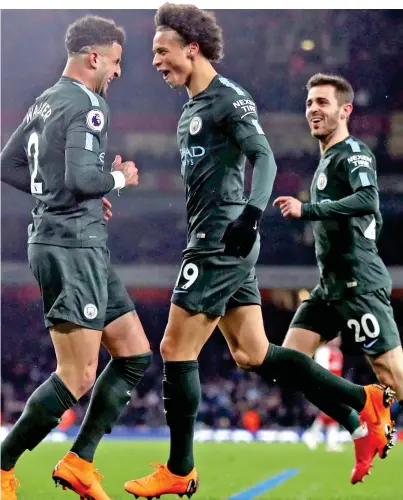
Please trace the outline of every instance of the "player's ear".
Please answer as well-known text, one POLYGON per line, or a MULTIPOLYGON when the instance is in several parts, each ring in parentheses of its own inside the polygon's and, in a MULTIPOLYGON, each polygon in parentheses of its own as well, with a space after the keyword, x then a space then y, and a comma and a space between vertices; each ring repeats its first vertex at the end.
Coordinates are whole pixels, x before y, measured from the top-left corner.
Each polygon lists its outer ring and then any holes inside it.
POLYGON ((199 44, 196 42, 191 42, 188 46, 187 54, 188 58, 193 59, 199 52, 199 44))
POLYGON ((353 107, 352 103, 346 103, 348 104, 344 104, 342 108, 341 118, 347 120, 348 120, 352 112, 353 108, 353 107))
POLYGON ((98 53, 94 51, 90 51, 88 55, 88 60, 91 67, 91 68, 95 69, 98 67, 99 63, 99 59, 100 57, 98 53))

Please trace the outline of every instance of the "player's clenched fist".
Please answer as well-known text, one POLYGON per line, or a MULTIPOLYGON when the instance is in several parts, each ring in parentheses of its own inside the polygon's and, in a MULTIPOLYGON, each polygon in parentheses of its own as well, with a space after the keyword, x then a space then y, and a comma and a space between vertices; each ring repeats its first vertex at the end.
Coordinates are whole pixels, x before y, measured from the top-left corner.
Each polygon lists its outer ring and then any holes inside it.
POLYGON ((138 170, 135 165, 134 161, 128 161, 122 162, 122 158, 120 155, 116 155, 114 161, 112 165, 112 171, 118 171, 122 172, 125 178, 125 186, 133 186, 138 185, 138 170))
POLYGON ((283 217, 288 218, 301 218, 302 212, 302 203, 297 199, 293 197, 289 196, 280 196, 273 201, 273 206, 279 206, 283 217))

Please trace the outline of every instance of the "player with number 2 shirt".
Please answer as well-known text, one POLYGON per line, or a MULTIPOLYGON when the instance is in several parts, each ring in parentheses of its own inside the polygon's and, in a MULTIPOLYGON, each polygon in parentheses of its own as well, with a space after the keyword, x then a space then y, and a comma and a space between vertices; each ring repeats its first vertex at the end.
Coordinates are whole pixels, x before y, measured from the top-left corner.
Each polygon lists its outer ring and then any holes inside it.
POLYGON ((28 258, 31 269, 40 286, 46 326, 49 330, 57 357, 57 369, 31 395, 21 416, 1 445, 1 499, 17 500, 14 469, 19 458, 26 450, 33 450, 59 422, 62 415, 94 386, 85 418, 70 452, 55 466, 52 477, 56 484, 71 489, 81 498, 97 500, 111 500, 100 484, 101 475, 94 468, 94 456, 97 446, 105 433, 110 433, 131 398, 131 392, 141 379, 152 358, 149 344, 131 298, 110 262, 105 219, 111 218, 110 203, 102 197, 113 190, 139 184, 137 169, 132 161, 123 162, 116 156, 112 172, 104 170, 109 111, 105 98, 110 82, 120 77, 122 49, 125 37, 124 31, 111 20, 95 16, 86 16, 69 25, 66 35, 67 63, 61 79, 37 98, 2 151, 1 180, 33 196, 36 202, 28 238, 28 258), (98 357, 102 341, 112 358, 95 382, 98 357))

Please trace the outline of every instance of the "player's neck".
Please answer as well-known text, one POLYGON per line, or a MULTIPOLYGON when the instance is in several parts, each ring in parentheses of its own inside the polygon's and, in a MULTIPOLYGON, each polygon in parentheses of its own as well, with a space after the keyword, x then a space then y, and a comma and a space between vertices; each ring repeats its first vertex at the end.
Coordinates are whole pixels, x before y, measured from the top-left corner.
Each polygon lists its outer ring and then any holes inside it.
POLYGON ((217 74, 210 62, 203 58, 200 58, 194 66, 191 78, 187 87, 187 91, 190 98, 194 97, 206 89, 217 74))
POLYGON ((92 80, 83 68, 79 65, 75 64, 75 61, 69 58, 64 69, 62 76, 68 77, 74 79, 78 81, 84 85, 90 90, 95 92, 95 87, 92 80))
POLYGON ((342 127, 344 128, 338 129, 332 134, 331 134, 324 139, 319 142, 321 154, 322 155, 329 149, 336 144, 345 140, 349 135, 348 129, 346 127, 342 127))

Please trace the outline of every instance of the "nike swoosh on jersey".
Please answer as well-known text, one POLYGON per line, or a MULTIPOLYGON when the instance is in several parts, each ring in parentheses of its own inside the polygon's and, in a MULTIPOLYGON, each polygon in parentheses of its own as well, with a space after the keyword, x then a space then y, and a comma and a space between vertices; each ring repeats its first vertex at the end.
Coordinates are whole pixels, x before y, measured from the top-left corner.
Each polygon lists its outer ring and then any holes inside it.
POLYGON ((379 339, 379 338, 376 339, 367 344, 363 344, 363 347, 367 349, 371 348, 379 339))

